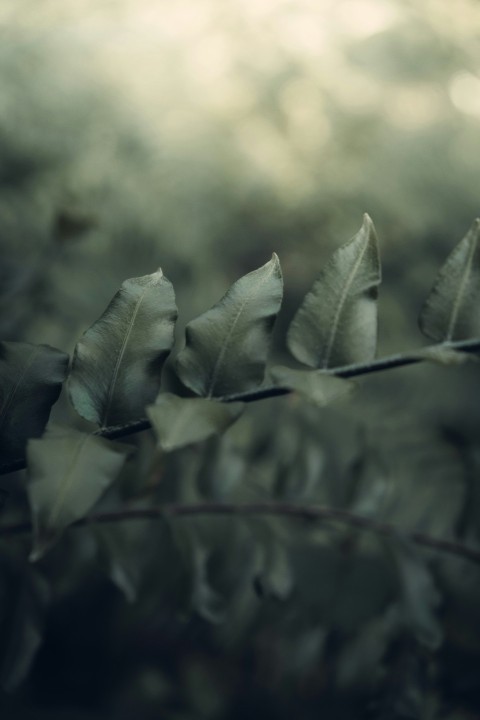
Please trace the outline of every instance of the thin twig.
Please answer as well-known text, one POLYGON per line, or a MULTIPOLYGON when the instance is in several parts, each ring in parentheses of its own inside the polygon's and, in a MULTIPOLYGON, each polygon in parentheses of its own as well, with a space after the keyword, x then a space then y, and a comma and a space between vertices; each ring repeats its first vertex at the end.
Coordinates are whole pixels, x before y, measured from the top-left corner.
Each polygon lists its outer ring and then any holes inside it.
MULTIPOLYGON (((138 520, 149 520, 173 517, 209 515, 242 517, 264 515, 309 521, 338 522, 362 530, 389 537, 401 536, 416 544, 435 551, 450 554, 480 564, 480 550, 458 542, 436 538, 422 532, 406 532, 394 525, 356 514, 346 510, 311 505, 295 504, 280 502, 235 503, 217 502, 205 502, 192 504, 179 504, 175 503, 145 508, 135 508, 94 514, 76 521, 69 527, 78 528, 97 523, 114 523, 138 520)), ((30 522, 0 526, 0 539, 31 533, 33 528, 30 522)))
MULTIPOLYGON (((415 351, 383 357, 367 363, 357 364, 323 370, 321 372, 343 378, 351 378, 419 363, 427 361, 429 351, 434 356, 435 350, 446 349, 473 354, 480 352, 480 339, 475 339, 464 341, 446 342, 425 347, 415 351)), ((288 394, 291 390, 277 386, 270 386, 242 393, 234 394, 220 398, 224 402, 235 402, 239 401, 250 402, 288 394)))
MULTIPOLYGON (((424 362, 428 359, 428 352, 445 348, 472 354, 480 352, 480 339, 473 339, 464 341, 446 342, 434 345, 404 354, 397 354, 378 359, 367 363, 357 364, 323 370, 324 374, 333 375, 343 378, 350 378, 424 362)), ((290 389, 278 386, 267 386, 259 389, 217 398, 218 401, 228 403, 241 401, 246 403, 285 395, 292 393, 290 389)), ((103 428, 92 434, 109 439, 115 439, 128 436, 152 428, 149 419, 144 418, 125 425, 103 428)), ((20 458, 0 466, 0 475, 20 470, 26 467, 25 458, 20 458)))

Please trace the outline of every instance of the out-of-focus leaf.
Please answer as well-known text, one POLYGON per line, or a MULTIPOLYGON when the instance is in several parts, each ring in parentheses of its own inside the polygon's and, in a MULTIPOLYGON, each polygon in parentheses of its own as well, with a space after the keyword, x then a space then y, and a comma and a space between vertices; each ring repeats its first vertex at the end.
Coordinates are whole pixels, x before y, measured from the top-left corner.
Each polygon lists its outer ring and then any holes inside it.
POLYGON ((124 523, 121 527, 113 524, 109 526, 95 525, 95 535, 101 564, 106 570, 111 580, 123 594, 128 603, 132 603, 136 600, 138 590, 141 580, 143 568, 143 556, 138 534, 142 534, 143 543, 148 542, 148 525, 140 523, 124 523))
POLYGON ((9 589, 7 602, 8 610, 8 619, 2 618, 1 625, 4 631, 0 633, 0 685, 6 692, 12 692, 20 685, 25 678, 37 651, 42 641, 45 609, 50 595, 48 586, 44 578, 30 568, 17 568, 11 571, 8 584, 9 589))
POLYGON ((479 357, 472 353, 458 351, 446 345, 438 345, 420 349, 413 354, 417 359, 429 361, 443 365, 459 365, 468 362, 479 362, 479 357))
POLYGON ((394 524, 406 532, 418 531, 440 537, 447 537, 454 533, 463 511, 466 492, 465 468, 460 453, 442 440, 435 427, 409 412, 404 413, 398 405, 395 413, 390 415, 387 423, 381 419, 371 428, 376 438, 379 464, 386 469, 385 478, 387 482, 379 511, 383 520, 394 524))
POLYGON ((51 408, 58 398, 66 373, 69 359, 67 354, 49 346, 12 342, 1 342, 0 347, 0 462, 6 462, 23 456, 28 438, 40 436, 48 421, 51 408))
POLYGON ((276 366, 270 370, 271 377, 275 384, 297 392, 313 403, 319 406, 324 406, 351 393, 355 387, 354 383, 345 379, 330 375, 320 370, 297 370, 282 366, 276 366))
POLYGON ((70 429, 56 428, 48 430, 43 438, 30 441, 27 447, 28 471, 28 494, 34 523, 34 544, 30 560, 37 560, 57 541, 65 528, 76 520, 85 516, 103 493, 115 479, 124 463, 130 448, 119 443, 114 443, 93 435, 70 429))
POLYGON ((419 322, 422 332, 428 337, 439 342, 466 339, 480 336, 480 314, 478 310, 480 302, 480 251, 479 247, 480 229, 480 219, 476 219, 469 231, 452 252, 440 270, 430 293, 420 314, 419 322))
POLYGON ((403 618, 406 628, 413 633, 419 643, 432 650, 437 650, 443 639, 442 629, 436 614, 440 601, 440 595, 435 585, 431 573, 417 550, 408 543, 400 540, 390 545, 398 568, 401 587, 401 603, 403 614, 403 618))
POLYGON ((161 370, 174 342, 174 328, 177 312, 173 287, 160 270, 150 275, 126 280, 103 314, 85 333, 76 345, 68 385, 72 403, 81 416, 102 426, 120 425, 145 416, 145 407, 154 400, 159 391, 161 370))
MULTIPOLYGON (((91 521, 89 525, 95 546, 95 553, 101 569, 122 594, 128 603, 134 603, 146 588, 146 583, 151 579, 155 582, 151 570, 152 566, 156 568, 169 553, 169 544, 165 537, 169 532, 162 521, 142 522, 98 523, 91 521)), ((151 488, 142 487, 146 494, 133 499, 125 500, 125 490, 120 483, 115 483, 95 505, 95 513, 113 513, 126 510, 144 509, 159 502, 151 488)), ((137 455, 129 468, 130 473, 136 474, 140 472, 141 461, 137 455)), ((163 572, 162 577, 164 584, 169 587, 169 580, 163 572)), ((122 480, 129 476, 126 471, 122 476, 122 480)), ((145 483, 145 474, 141 480, 145 483)))
POLYGON ((208 311, 189 323, 186 329, 186 346, 179 354, 176 361, 177 373, 184 384, 200 396, 215 397, 249 390, 261 384, 263 380, 271 332, 282 299, 283 281, 278 257, 274 254, 269 262, 235 282, 221 300, 208 311))
POLYGON ((188 588, 189 598, 188 602, 190 611, 196 611, 199 616, 208 621, 215 624, 223 622, 225 615, 225 602, 223 598, 212 586, 208 574, 208 564, 210 556, 210 552, 193 523, 172 523, 171 527, 174 540, 181 563, 185 569, 188 582, 188 588))
POLYGON ((350 469, 351 477, 351 484, 349 490, 349 509, 356 514, 368 517, 378 517, 382 516, 384 506, 392 489, 392 478, 387 465, 382 459, 373 444, 363 442, 359 454, 354 460, 350 469))
POLYGON ((418 643, 407 638, 397 643, 385 664, 383 679, 378 690, 376 699, 370 706, 371 712, 370 716, 375 720, 416 720, 439 717, 426 712, 428 700, 428 678, 425 654, 421 652, 418 643))
POLYGON ((168 451, 190 444, 202 441, 215 434, 223 432, 238 418, 244 407, 244 403, 223 403, 206 398, 182 398, 166 392, 158 396, 155 404, 147 407, 147 414, 157 435, 159 445, 163 450, 168 451))
POLYGON ((270 537, 263 548, 262 561, 262 567, 260 572, 256 578, 256 590, 261 596, 272 597, 279 600, 286 600, 290 595, 294 586, 294 576, 287 549, 275 538, 270 537))
POLYGON ((365 624, 361 625, 353 637, 346 642, 339 657, 336 668, 337 682, 341 689, 359 686, 373 686, 381 674, 381 662, 392 639, 399 630, 400 626, 398 605, 390 605, 385 612, 375 617, 365 624))
POLYGON ((243 482, 247 466, 247 459, 241 449, 234 445, 230 436, 213 437, 205 447, 204 460, 196 476, 196 484, 202 498, 213 500, 226 500, 232 497, 232 493, 245 486, 243 482))
POLYGON ((362 227, 356 235, 335 252, 303 301, 288 330, 287 343, 291 352, 297 360, 313 368, 327 368, 371 360, 375 356, 377 337, 377 301, 378 287, 381 281, 381 272, 378 243, 374 226, 369 216, 365 214, 362 227))

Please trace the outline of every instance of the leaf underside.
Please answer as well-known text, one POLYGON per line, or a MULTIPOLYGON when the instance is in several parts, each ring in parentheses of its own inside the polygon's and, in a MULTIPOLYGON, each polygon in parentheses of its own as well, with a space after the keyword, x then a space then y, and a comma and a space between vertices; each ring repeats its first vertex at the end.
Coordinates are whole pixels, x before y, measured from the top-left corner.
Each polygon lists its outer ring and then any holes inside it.
POLYGON ((282 300, 283 288, 282 274, 278 257, 274 254, 269 262, 235 282, 221 300, 209 310, 188 324, 186 331, 186 346, 179 354, 176 361, 176 371, 183 383, 197 394, 206 397, 219 397, 256 388, 263 381, 272 328, 282 300))
POLYGON ((324 406, 351 393, 355 386, 352 382, 318 370, 298 370, 280 366, 275 366, 270 371, 271 377, 275 384, 299 393, 312 403, 319 406, 324 406))
POLYGON ((153 402, 159 391, 162 367, 173 345, 174 339, 174 326, 177 316, 173 287, 160 270, 153 274, 125 281, 103 314, 86 332, 76 346, 68 382, 70 397, 74 406, 81 416, 103 427, 124 424, 144 417, 146 405, 153 402))
POLYGON ((290 351, 297 360, 313 368, 322 369, 362 362, 367 362, 375 357, 377 337, 377 303, 378 287, 381 281, 381 271, 377 238, 374 226, 369 216, 365 214, 363 225, 357 234, 335 252, 313 285, 296 314, 288 330, 287 343, 290 351))
POLYGON ((451 253, 438 273, 432 289, 422 309, 419 320, 420 329, 428 337, 438 342, 462 340, 480 336, 480 315, 478 311, 480 300, 480 219, 476 219, 469 231, 451 253))
POLYGON ((159 446, 165 451, 176 449, 192 443, 200 442, 227 429, 239 416, 243 410, 243 403, 223 403, 207 398, 181 398, 171 394, 165 393, 159 395, 155 404, 146 410, 158 438, 159 446))
POLYGON ((91 434, 63 428, 53 428, 48 430, 43 438, 29 441, 27 448, 28 470, 28 483, 27 490, 33 518, 34 532, 34 545, 30 559, 37 560, 58 540, 65 528, 77 520, 85 516, 117 476, 130 450, 128 446, 112 442, 91 434))
POLYGON ((0 347, 0 464, 23 457, 27 440, 41 435, 48 421, 51 408, 58 398, 68 367, 68 355, 54 348, 44 345, 35 345, 17 342, 1 342, 0 347))

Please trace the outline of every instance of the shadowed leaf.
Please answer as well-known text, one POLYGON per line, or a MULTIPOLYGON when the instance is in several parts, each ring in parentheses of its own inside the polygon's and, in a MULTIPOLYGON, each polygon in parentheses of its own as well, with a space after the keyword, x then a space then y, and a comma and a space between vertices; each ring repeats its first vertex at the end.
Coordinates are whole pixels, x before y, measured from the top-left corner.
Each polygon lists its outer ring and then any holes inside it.
POLYGON ((154 400, 159 391, 161 370, 174 342, 174 326, 177 315, 173 288, 160 269, 156 273, 138 278, 126 280, 103 314, 86 332, 76 345, 68 386, 72 403, 81 416, 102 426, 120 425, 144 417, 146 405, 154 400))
POLYGON ((269 538, 263 547, 260 555, 262 567, 259 573, 256 577, 254 587, 258 595, 262 597, 270 597, 279 600, 286 600, 292 593, 294 586, 294 577, 287 549, 274 538, 269 538))
POLYGON ((188 444, 202 441, 215 434, 223 432, 238 418, 244 407, 243 403, 223 403, 205 398, 183 398, 166 393, 159 395, 155 404, 147 407, 147 415, 151 421, 158 438, 159 445, 163 450, 167 451, 182 447, 188 444))
POLYGON ((287 343, 291 352, 297 360, 313 368, 325 368, 370 361, 375 356, 377 337, 377 297, 381 276, 381 272, 377 238, 374 226, 369 216, 365 215, 362 227, 354 237, 335 252, 303 301, 288 330, 287 343))
POLYGON ((185 524, 171 523, 172 536, 175 546, 178 564, 185 576, 187 608, 189 612, 195 612, 203 619, 213 624, 218 624, 224 621, 226 612, 225 599, 212 586, 209 574, 209 561, 211 553, 194 524, 185 524))
POLYGON ((124 523, 120 528, 113 525, 105 526, 97 524, 94 529, 100 563, 112 581, 123 594, 128 603, 133 603, 137 599, 138 589, 141 583, 143 567, 142 563, 145 545, 149 539, 149 525, 140 523, 124 523), (142 542, 139 542, 140 533, 142 542))
POLYGON ((48 430, 43 438, 30 441, 27 447, 28 471, 28 494, 34 523, 34 545, 30 560, 37 560, 57 541, 64 529, 76 520, 85 516, 117 476, 130 450, 128 446, 112 442, 96 436, 70 429, 56 428, 48 430))
POLYGON ((283 284, 279 259, 275 254, 267 264, 244 276, 234 283, 223 298, 208 311, 192 321, 186 328, 186 346, 179 354, 176 361, 176 369, 181 381, 198 395, 209 397, 216 397, 249 390, 262 384, 271 331, 282 300, 283 284))
POLYGON ((68 355, 54 348, 44 345, 34 345, 26 343, 2 342, 0 346, 0 463, 23 457, 27 440, 41 435, 48 421, 51 407, 58 399, 68 366, 68 355))
POLYGON ((476 219, 468 233, 453 250, 440 270, 430 293, 421 312, 419 320, 420 329, 428 337, 439 342, 465 339, 480 336, 480 315, 478 311, 480 300, 480 251, 479 247, 480 229, 480 219, 476 219))
POLYGON ((390 544, 398 569, 401 587, 401 605, 403 617, 406 627, 413 632, 418 641, 423 645, 432 650, 437 650, 443 639, 442 629, 437 616, 437 609, 440 603, 440 595, 434 583, 432 575, 423 559, 416 550, 403 540, 390 544))

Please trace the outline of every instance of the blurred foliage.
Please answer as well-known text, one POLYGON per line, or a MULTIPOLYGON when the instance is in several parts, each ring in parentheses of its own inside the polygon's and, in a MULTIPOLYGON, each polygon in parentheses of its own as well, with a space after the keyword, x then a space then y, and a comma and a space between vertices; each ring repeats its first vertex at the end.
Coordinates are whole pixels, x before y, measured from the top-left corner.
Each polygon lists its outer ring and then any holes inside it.
MULTIPOLYGON (((51 345, 70 353, 82 331, 94 322, 125 278, 154 272, 160 265, 176 289, 181 328, 221 296, 230 282, 279 253, 285 277, 285 298, 271 360, 285 363, 285 329, 332 250, 354 233, 365 210, 374 218, 382 248, 384 285, 380 297, 380 353, 407 349, 422 343, 415 322, 439 264, 479 214, 480 8, 473 0, 444 3, 439 0, 262 0, 100 1, 2 0, 0 14, 0 338, 51 345)), ((468 720, 479 717, 480 569, 464 561, 416 551, 400 538, 389 544, 348 529, 269 519, 182 518, 71 531, 38 565, 27 567, 28 537, 0 541, 0 661, 2 717, 40 720, 244 718, 405 718, 468 720)), ((452 537, 479 545, 479 374, 474 366, 408 368, 362 381, 357 392, 330 411, 311 407, 293 397, 254 404, 225 436, 166 456, 157 453, 150 432, 137 436, 137 453, 97 508, 210 498, 235 501, 276 498, 342 507, 440 537, 452 537)), ((21 520, 28 515, 22 473, 1 478, 1 522, 21 520)), ((54 409, 54 419, 83 425, 61 400, 54 409)))

